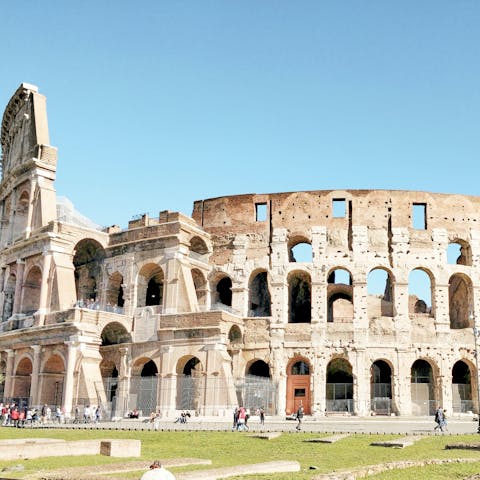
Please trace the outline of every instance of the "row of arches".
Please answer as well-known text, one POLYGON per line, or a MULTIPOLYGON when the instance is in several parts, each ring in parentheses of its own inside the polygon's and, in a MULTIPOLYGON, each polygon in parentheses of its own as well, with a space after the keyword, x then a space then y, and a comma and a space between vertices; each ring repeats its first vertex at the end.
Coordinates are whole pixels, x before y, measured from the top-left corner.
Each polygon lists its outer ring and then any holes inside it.
MULTIPOLYGON (((314 257, 311 242, 306 237, 300 236, 295 236, 290 238, 287 244, 289 260, 290 263, 296 262, 303 263, 311 263, 314 257)), ((462 239, 456 239, 449 242, 445 253, 446 255, 447 264, 453 265, 457 264, 459 265, 472 266, 472 254, 470 244, 466 241, 462 239)))

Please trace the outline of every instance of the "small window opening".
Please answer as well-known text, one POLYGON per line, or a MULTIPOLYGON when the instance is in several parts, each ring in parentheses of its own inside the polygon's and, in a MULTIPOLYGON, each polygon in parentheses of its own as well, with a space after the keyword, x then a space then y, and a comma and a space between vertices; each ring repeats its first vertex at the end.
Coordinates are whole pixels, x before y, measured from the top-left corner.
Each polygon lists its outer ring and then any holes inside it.
POLYGON ((427 229, 426 216, 426 204, 422 203, 414 203, 412 212, 413 216, 413 228, 419 230, 423 230, 427 229))
POLYGON ((346 200, 344 199, 333 199, 332 203, 333 217, 336 218, 345 218, 346 214, 346 200))
POLYGON ((258 222, 262 222, 267 220, 267 204, 265 203, 256 203, 255 205, 256 217, 256 221, 258 222))

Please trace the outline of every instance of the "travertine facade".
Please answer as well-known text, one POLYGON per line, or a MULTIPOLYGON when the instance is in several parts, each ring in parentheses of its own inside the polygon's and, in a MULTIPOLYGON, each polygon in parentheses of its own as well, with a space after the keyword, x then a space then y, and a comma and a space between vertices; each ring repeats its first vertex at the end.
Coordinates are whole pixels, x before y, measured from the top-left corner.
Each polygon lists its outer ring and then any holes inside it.
POLYGON ((7 105, 1 126, 2 178, 0 185, 0 346, 4 401, 12 399, 31 404, 63 404, 68 413, 81 404, 100 404, 110 415, 121 415, 137 407, 146 415, 156 408, 169 418, 184 409, 210 415, 228 415, 239 402, 252 409, 264 406, 269 414, 292 413, 300 403, 313 415, 342 411, 358 414, 428 414, 437 403, 456 413, 477 410, 477 373, 474 351, 473 321, 480 308, 480 198, 409 191, 319 191, 221 197, 195 202, 192 217, 163 210, 156 219, 145 216, 130 222, 127 230, 117 228, 97 229, 55 197, 56 149, 49 144, 45 97, 32 85, 22 84, 7 105), (427 284, 425 299, 411 293, 420 281, 427 284))

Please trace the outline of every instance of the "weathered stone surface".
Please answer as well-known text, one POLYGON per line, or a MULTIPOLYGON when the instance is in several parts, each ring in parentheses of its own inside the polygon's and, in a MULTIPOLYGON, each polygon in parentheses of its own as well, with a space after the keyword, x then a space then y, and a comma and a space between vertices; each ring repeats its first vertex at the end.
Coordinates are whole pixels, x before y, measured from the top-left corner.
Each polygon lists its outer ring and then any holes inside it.
POLYGON ((162 418, 173 419, 183 408, 193 415, 230 416, 238 401, 235 382, 254 383, 253 377, 263 377, 268 385, 246 408, 255 409, 271 405, 272 392, 278 398, 268 415, 293 414, 302 400, 306 415, 322 416, 331 413, 365 416, 370 414, 431 415, 427 407, 440 398, 449 414, 463 400, 475 402, 471 380, 463 387, 452 378, 477 378, 473 322, 480 314, 480 305, 474 293, 480 288, 480 197, 412 191, 362 190, 331 190, 234 195, 195 201, 192 216, 164 210, 157 215, 140 214, 123 229, 115 225, 102 229, 55 195, 56 149, 50 145, 45 98, 34 85, 21 84, 6 107, 1 126, 2 178, 0 185, 0 363, 5 379, 4 398, 21 398, 30 405, 63 406, 66 418, 75 417, 75 407, 100 404, 102 416, 123 417, 135 407, 144 418, 158 412, 162 418), (343 400, 335 399, 329 387, 340 379, 349 392, 343 400), (422 292, 410 292, 412 273, 425 273, 422 292), (376 275, 382 277, 375 294, 368 291, 376 275), (153 388, 138 388, 150 376, 153 388), (382 384, 381 401, 371 395, 382 384))
POLYGON ((304 440, 305 442, 318 443, 325 443, 330 444, 335 443, 340 440, 349 436, 348 434, 337 434, 332 436, 316 438, 308 439, 304 440))
POLYGON ((419 436, 410 436, 402 438, 391 440, 373 442, 369 445, 374 446, 378 446, 394 448, 404 448, 412 445, 417 441, 422 438, 419 436))

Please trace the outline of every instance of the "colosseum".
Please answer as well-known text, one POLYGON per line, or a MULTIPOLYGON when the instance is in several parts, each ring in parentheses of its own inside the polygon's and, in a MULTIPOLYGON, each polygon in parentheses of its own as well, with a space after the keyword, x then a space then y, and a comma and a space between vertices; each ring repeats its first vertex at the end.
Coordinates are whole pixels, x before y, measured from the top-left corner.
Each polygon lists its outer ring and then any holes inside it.
POLYGON ((69 200, 55 196, 57 150, 49 142, 45 97, 33 85, 21 84, 6 107, 1 125, 2 175, 0 186, 0 346, 1 398, 26 405, 62 405, 67 415, 84 405, 100 405, 106 416, 123 416, 135 408, 145 415, 158 410, 163 418, 173 418, 183 409, 197 415, 229 415, 239 403, 251 409, 264 408, 268 415, 289 415, 302 403, 306 413, 317 417, 337 411, 354 415, 429 415, 438 403, 457 415, 478 411, 475 320, 480 311, 480 197, 412 191, 347 190, 235 195, 194 201, 192 217, 164 210, 155 218, 144 215, 129 221, 128 228, 100 227, 76 211, 69 200))

